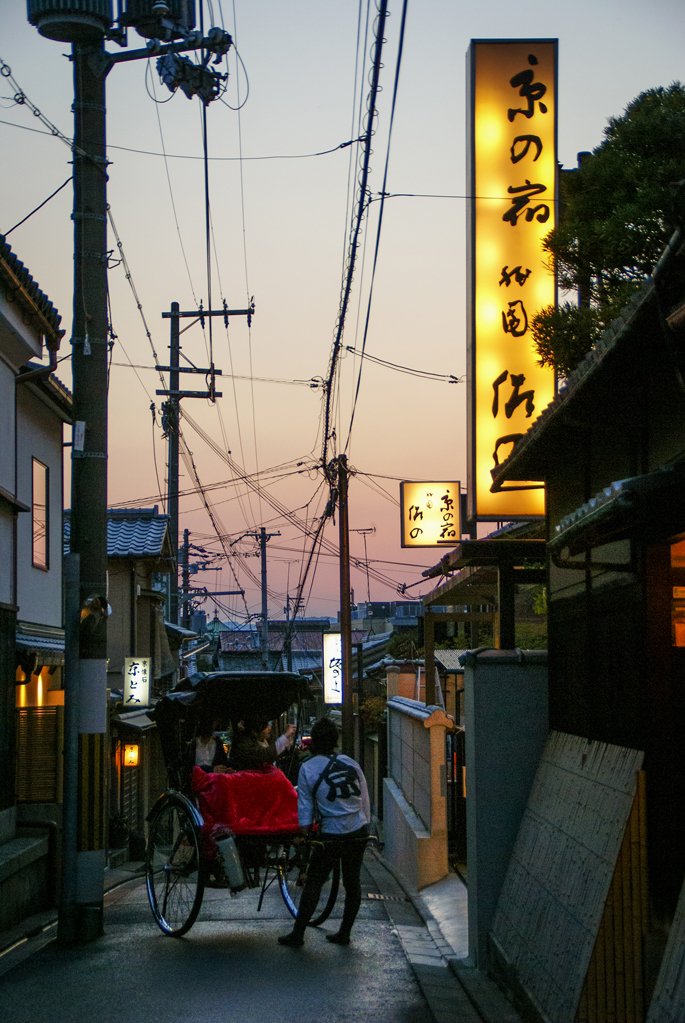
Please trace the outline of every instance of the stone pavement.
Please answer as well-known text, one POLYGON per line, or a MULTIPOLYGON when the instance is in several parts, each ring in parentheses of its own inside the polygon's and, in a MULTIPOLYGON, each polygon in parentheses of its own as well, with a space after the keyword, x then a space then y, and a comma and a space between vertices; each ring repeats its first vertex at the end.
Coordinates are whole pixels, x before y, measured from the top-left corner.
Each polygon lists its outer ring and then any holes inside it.
POLYGON ((340 948, 325 941, 325 933, 337 929, 342 900, 323 927, 309 930, 304 950, 279 947, 274 938, 289 930, 292 922, 275 885, 267 894, 262 913, 255 912, 259 892, 245 891, 232 899, 225 891, 207 890, 199 919, 185 939, 168 939, 153 924, 138 863, 107 874, 110 890, 105 898, 106 935, 94 944, 64 949, 55 944, 54 914, 42 914, 14 935, 14 946, 0 948, 0 1018, 5 1023, 72 1023, 82 1016, 106 1023, 321 1023, 322 1018, 333 1023, 483 1023, 518 1023, 518 1019, 494 986, 463 962, 466 912, 465 888, 455 874, 420 893, 409 892, 403 880, 394 875, 375 850, 367 851, 362 879, 364 898, 350 948, 340 948))

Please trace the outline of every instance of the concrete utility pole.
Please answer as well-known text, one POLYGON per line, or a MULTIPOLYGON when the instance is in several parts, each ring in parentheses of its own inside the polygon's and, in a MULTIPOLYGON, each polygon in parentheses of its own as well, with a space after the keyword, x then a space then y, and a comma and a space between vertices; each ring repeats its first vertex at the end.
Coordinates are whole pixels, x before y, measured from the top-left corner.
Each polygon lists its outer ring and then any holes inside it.
POLYGON ((268 624, 267 585, 267 557, 266 552, 267 536, 265 528, 261 526, 259 535, 261 558, 261 610, 262 614, 261 629, 261 647, 262 663, 265 670, 269 669, 268 624))
POLYGON ((354 727, 352 681, 352 647, 351 624, 349 538, 348 497, 348 468, 346 455, 342 454, 338 458, 339 543, 340 559, 340 624, 342 655, 342 676, 343 692, 342 715, 342 753, 354 757, 354 727))
MULTIPOLYGON (((72 789, 66 798, 69 808, 63 828, 63 882, 60 898, 58 936, 62 942, 93 940, 102 934, 104 869, 106 852, 105 766, 106 762, 107 552, 107 356, 108 334, 107 295, 107 186, 105 80, 115 62, 166 56, 171 64, 168 83, 172 91, 179 86, 186 68, 178 52, 198 49, 224 55, 232 44, 229 34, 214 28, 207 39, 194 32, 194 4, 189 0, 179 10, 179 24, 168 19, 171 4, 158 0, 147 10, 125 12, 126 23, 150 38, 147 48, 114 54, 103 49, 106 36, 126 46, 126 25, 114 27, 109 0, 28 0, 28 19, 44 37, 71 44, 74 73, 73 213, 74 233, 73 401, 74 421, 72 460, 71 550, 75 556, 68 569, 69 614, 78 614, 79 625, 66 621, 67 641, 65 683, 65 779, 72 789), (159 42, 181 38, 182 42, 159 42)), ((219 76, 201 64, 184 90, 187 95, 201 94, 209 103, 219 76)))
POLYGON ((260 527, 259 533, 245 534, 253 536, 259 541, 261 562, 261 659, 264 670, 269 670, 268 623, 267 567, 266 545, 271 538, 281 536, 280 532, 267 534, 265 527, 260 527))
POLYGON ((190 530, 184 528, 184 541, 181 549, 182 561, 181 559, 182 571, 182 586, 183 604, 181 614, 181 623, 184 628, 190 629, 190 598, 189 600, 190 586, 189 543, 190 530))

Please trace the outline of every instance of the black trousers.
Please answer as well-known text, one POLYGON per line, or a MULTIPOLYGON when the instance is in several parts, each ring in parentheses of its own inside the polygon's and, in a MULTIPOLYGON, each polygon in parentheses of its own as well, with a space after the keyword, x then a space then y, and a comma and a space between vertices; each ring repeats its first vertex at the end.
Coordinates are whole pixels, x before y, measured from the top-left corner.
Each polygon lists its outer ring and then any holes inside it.
POLYGON ((340 862, 343 886, 345 890, 345 900, 340 932, 348 936, 361 904, 361 886, 360 877, 363 858, 369 834, 367 825, 356 831, 345 835, 323 837, 323 845, 316 845, 312 854, 294 928, 295 932, 303 936, 306 927, 315 911, 323 886, 337 862, 340 862))

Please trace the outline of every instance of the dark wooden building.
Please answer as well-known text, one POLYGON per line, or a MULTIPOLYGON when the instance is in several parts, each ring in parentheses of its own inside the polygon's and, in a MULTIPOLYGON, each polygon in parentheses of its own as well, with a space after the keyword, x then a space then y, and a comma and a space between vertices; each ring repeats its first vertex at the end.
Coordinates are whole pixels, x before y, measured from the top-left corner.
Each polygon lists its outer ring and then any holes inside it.
POLYGON ((506 481, 545 480, 547 496, 547 538, 550 729, 644 751, 651 928, 666 932, 673 916, 685 873, 685 251, 682 233, 676 233, 652 276, 569 379, 552 402, 514 448, 495 478, 495 488, 506 481))

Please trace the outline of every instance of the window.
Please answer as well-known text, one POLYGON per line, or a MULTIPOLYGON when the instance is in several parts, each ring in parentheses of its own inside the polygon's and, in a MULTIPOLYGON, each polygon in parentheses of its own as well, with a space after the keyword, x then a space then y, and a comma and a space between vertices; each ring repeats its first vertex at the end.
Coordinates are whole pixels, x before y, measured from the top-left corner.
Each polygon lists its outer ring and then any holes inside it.
POLYGON ((34 458, 32 462, 32 563, 34 567, 45 570, 49 570, 49 468, 34 458))

